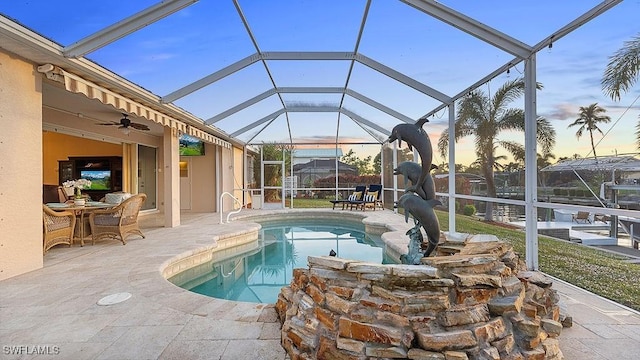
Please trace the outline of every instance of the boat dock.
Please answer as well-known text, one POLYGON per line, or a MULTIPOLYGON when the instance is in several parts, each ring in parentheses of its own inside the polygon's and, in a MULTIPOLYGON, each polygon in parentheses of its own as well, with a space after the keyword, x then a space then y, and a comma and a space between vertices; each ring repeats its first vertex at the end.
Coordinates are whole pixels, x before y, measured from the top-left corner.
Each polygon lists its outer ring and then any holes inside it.
MULTIPOLYGON (((620 238, 611 237, 607 235, 610 227, 609 222, 578 223, 571 221, 544 221, 537 223, 538 233, 545 235, 591 246, 614 245, 620 245, 620 238), (603 234, 606 230, 607 234, 603 234)), ((517 221, 508 223, 523 228, 525 227, 525 221, 517 221)))

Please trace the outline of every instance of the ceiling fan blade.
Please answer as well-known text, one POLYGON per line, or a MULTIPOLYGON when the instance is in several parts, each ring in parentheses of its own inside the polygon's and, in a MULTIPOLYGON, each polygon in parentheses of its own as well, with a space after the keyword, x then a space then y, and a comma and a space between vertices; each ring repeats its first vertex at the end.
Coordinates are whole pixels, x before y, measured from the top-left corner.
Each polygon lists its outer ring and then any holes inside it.
POLYGON ((146 125, 138 123, 131 122, 129 126, 137 130, 142 130, 147 131, 151 129, 146 125))
POLYGON ((109 122, 107 123, 96 123, 96 125, 122 125, 118 122, 109 122))

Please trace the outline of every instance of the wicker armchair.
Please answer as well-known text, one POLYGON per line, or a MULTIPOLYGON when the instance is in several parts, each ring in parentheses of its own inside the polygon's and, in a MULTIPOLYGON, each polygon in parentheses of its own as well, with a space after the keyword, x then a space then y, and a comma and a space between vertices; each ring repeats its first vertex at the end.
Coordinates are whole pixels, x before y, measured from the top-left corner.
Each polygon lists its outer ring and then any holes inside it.
POLYGON ((52 247, 59 244, 67 244, 71 246, 73 241, 76 218, 75 213, 68 211, 54 211, 45 205, 43 205, 43 254, 47 252, 52 247))
POLYGON ((90 213, 89 219, 92 235, 92 245, 97 240, 105 238, 119 239, 125 246, 127 234, 137 234, 145 238, 138 225, 138 215, 142 205, 147 198, 146 194, 137 194, 129 198, 113 208, 101 210, 95 210, 90 213))

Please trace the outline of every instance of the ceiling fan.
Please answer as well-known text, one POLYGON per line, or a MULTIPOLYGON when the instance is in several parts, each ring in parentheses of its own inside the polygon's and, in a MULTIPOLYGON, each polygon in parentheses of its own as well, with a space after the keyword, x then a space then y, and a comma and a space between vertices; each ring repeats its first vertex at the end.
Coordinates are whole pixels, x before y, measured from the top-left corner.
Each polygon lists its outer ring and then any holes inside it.
POLYGON ((108 126, 117 125, 119 129, 127 134, 131 128, 138 130, 147 131, 151 129, 148 126, 140 123, 133 122, 129 119, 127 114, 122 113, 123 117, 118 123, 114 121, 105 123, 99 123, 96 125, 104 125, 108 126))

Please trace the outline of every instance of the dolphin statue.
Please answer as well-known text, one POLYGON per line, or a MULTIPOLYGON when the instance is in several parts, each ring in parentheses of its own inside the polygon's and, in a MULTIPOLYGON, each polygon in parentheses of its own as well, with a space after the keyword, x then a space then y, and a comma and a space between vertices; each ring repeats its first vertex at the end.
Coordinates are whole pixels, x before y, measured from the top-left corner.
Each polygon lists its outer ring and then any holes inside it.
POLYGON ((409 235, 410 239, 408 246, 408 250, 407 254, 400 255, 400 259, 403 265, 404 264, 419 265, 421 259, 424 255, 424 251, 422 248, 424 238, 420 229, 420 225, 418 224, 407 231, 405 235, 409 235))
MULTIPOLYGON (((398 167, 393 170, 393 175, 404 175, 405 190, 407 190, 409 184, 407 180, 411 181, 412 184, 416 184, 420 176, 422 170, 420 165, 414 162, 406 161, 398 164, 398 167)), ((422 198, 426 200, 435 199, 435 185, 432 176, 427 176, 422 186, 417 189, 416 193, 422 198)), ((438 165, 431 164, 431 170, 438 169, 438 165)))
POLYGON ((416 192, 418 188, 420 188, 429 174, 431 169, 433 153, 431 142, 426 132, 420 127, 415 124, 402 123, 397 125, 392 129, 391 134, 388 139, 389 143, 397 140, 401 146, 402 140, 406 142, 411 151, 414 147, 421 159, 422 171, 417 181, 410 187, 406 190, 416 192))
POLYGON ((401 207, 405 209, 405 221, 408 222, 409 213, 421 225, 427 235, 428 245, 424 253, 425 258, 428 256, 434 251, 438 244, 440 236, 440 231, 438 219, 434 211, 434 207, 443 203, 436 199, 425 200, 415 194, 409 193, 404 193, 397 202, 397 206, 401 207))

